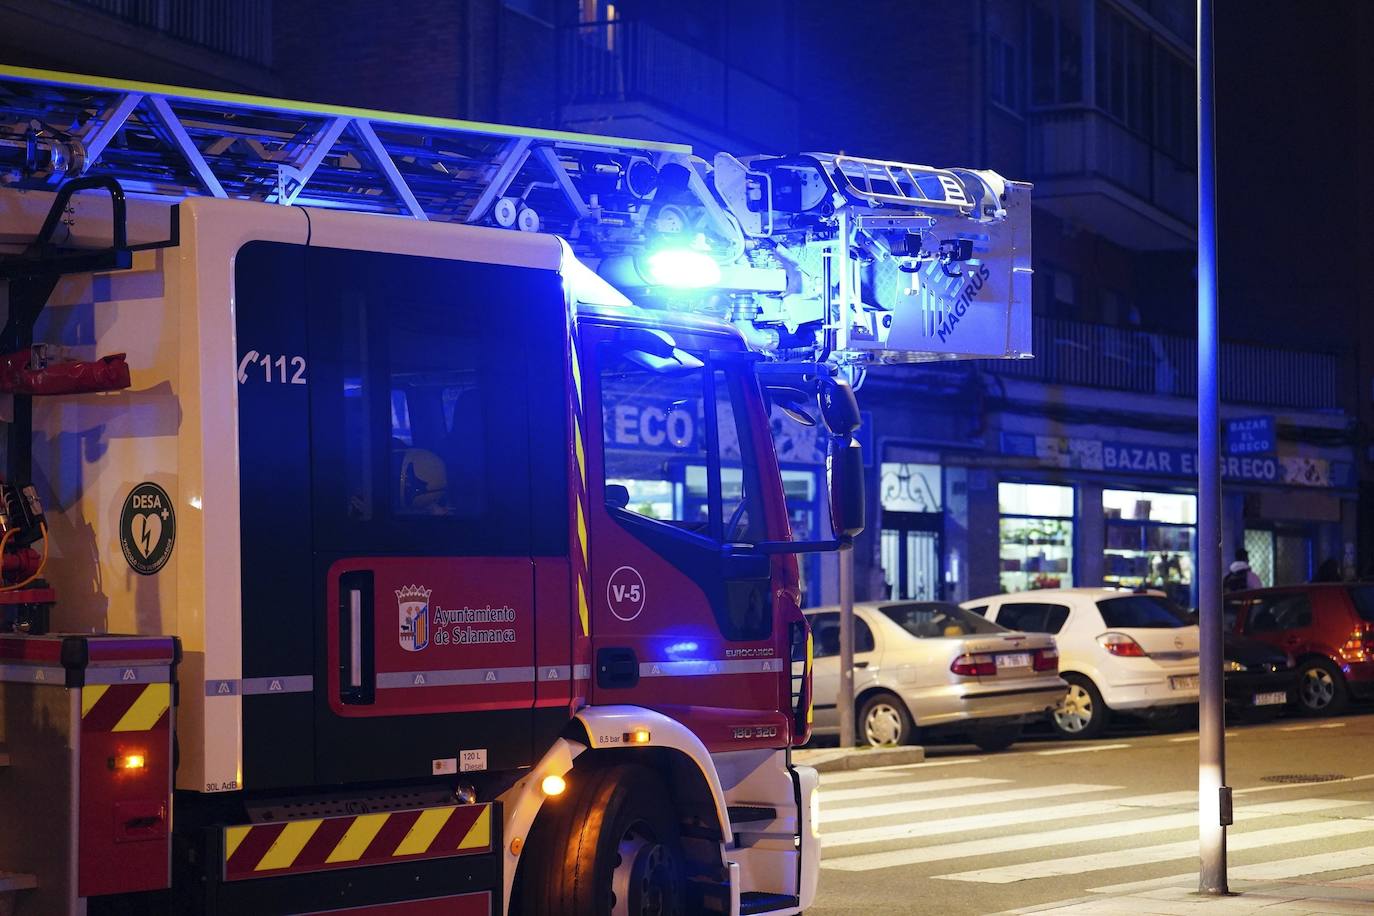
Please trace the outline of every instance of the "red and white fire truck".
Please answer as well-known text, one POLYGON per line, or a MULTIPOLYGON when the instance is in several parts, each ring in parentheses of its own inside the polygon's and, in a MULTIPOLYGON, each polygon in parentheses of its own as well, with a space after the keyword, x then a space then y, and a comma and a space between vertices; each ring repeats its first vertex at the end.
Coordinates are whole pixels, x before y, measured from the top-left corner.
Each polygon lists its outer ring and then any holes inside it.
POLYGON ((818 876, 817 776, 789 756, 809 731, 809 635, 801 613, 797 553, 846 548, 864 524, 854 387, 873 363, 1029 355, 1029 188, 991 173, 822 154, 704 158, 680 145, 502 127, 0 67, 0 404, 7 432, 0 526, 0 903, 21 914, 95 912, 576 914, 797 913, 813 900, 818 876), (793 541, 772 440, 773 423, 805 423, 828 449, 833 539, 793 541))

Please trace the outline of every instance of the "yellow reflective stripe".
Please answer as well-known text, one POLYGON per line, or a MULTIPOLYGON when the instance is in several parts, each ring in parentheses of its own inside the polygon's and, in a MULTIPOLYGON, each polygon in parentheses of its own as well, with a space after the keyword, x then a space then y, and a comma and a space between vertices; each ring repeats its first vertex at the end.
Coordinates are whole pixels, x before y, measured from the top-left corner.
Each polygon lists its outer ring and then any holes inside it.
POLYGON ((589 612, 583 577, 579 575, 577 585, 579 615, 581 623, 583 635, 589 635, 589 612))
POLYGON ((395 856, 413 855, 426 852, 436 836, 452 815, 454 808, 429 808, 421 813, 405 837, 391 855, 395 856))
POLYGON ((136 701, 115 725, 112 731, 116 732, 137 731, 145 731, 151 729, 170 705, 170 685, 166 683, 154 683, 146 686, 136 701))
POLYGON ((490 845, 490 805, 487 805, 459 844, 457 849, 466 849, 482 847, 490 845))
POLYGON ((584 509, 580 497, 577 502, 576 511, 576 515, 578 539, 578 544, 581 554, 584 566, 589 564, 588 551, 588 535, 584 509))
POLYGON ((248 834, 252 825, 242 825, 240 826, 232 826, 225 829, 225 852, 224 857, 226 862, 230 859, 243 840, 248 834))
POLYGON ((386 813, 359 815, 350 826, 326 859, 326 863, 351 862, 359 859, 390 816, 386 813))
POLYGON ((577 354, 576 340, 572 340, 570 343, 571 371, 579 408, 582 406, 582 391, 580 366, 577 354))
POLYGON ((322 818, 289 822, 277 837, 253 870, 263 871, 287 868, 291 866, 306 844, 322 824, 322 818))
POLYGON ((674 153, 690 154, 693 148, 682 144, 505 125, 343 106, 314 103, 145 82, 114 79, 33 68, 0 65, 0 78, 59 84, 68 86, 167 96, 172 99, 199 100, 247 106, 274 111, 356 118, 383 123, 473 132, 495 136, 572 142, 602 146, 620 146, 674 153))
POLYGON ((87 685, 82 688, 82 710, 81 714, 83 719, 107 691, 109 685, 87 685))
POLYGON ((575 451, 577 472, 579 478, 585 486, 586 480, 586 465, 582 434, 580 426, 580 421, 574 416, 574 447, 575 451))

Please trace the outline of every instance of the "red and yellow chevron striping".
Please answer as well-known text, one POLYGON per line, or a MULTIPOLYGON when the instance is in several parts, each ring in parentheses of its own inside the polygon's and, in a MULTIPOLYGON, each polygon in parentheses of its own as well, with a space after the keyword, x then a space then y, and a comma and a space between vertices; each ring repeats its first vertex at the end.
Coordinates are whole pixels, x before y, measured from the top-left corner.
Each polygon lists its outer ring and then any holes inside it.
POLYGON ((232 880, 386 864, 397 860, 435 858, 485 853, 492 849, 491 804, 440 807, 370 814, 232 826, 224 829, 224 879, 232 880))
POLYGON ((81 688, 82 720, 81 727, 84 732, 139 732, 168 727, 171 696, 171 685, 167 683, 139 684, 87 685, 81 688))

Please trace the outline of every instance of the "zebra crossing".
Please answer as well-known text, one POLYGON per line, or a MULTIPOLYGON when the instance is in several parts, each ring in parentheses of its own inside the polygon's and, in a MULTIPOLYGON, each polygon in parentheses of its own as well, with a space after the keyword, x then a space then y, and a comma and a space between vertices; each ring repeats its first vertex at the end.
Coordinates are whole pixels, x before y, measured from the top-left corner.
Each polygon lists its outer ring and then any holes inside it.
MULTIPOLYGON (((1088 894, 1113 895, 1196 880, 1196 790, 1130 795, 1127 778, 1080 782, 1049 782, 1070 768, 1026 770, 1025 775, 982 776, 978 767, 969 767, 966 774, 919 765, 824 775, 821 790, 822 872, 865 873, 900 868, 900 875, 931 880, 951 889, 966 884, 1009 885, 1074 876, 1091 884, 1088 894)), ((1235 879, 1288 880, 1374 867, 1374 772, 1324 783, 1257 785, 1235 791, 1235 824, 1228 833, 1235 879), (1334 841, 1342 848, 1313 856, 1313 841, 1334 841)))

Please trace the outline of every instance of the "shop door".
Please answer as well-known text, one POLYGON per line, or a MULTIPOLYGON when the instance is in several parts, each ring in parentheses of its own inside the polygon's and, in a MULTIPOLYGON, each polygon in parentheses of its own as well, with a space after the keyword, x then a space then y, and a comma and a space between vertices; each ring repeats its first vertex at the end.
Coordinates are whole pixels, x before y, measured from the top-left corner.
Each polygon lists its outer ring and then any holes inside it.
POLYGON ((943 569, 941 543, 943 517, 942 513, 917 513, 884 511, 881 538, 882 564, 891 599, 940 600, 943 596, 943 569))
MULTIPOLYGON (((239 394, 243 587, 244 784, 249 788, 415 778, 462 769, 504 769, 532 763, 534 732, 535 565, 567 555, 563 385, 562 295, 556 275, 518 268, 352 251, 254 243, 240 252, 237 322, 241 361, 239 394), (508 359, 499 329, 519 326, 523 360, 508 359), (497 300, 507 312, 508 323, 483 320, 483 310, 497 300)), ((569 613, 566 606, 546 609, 551 616, 569 613)))

